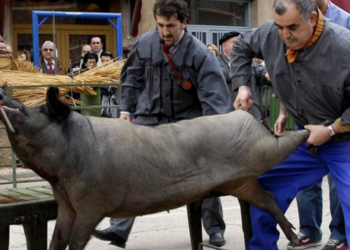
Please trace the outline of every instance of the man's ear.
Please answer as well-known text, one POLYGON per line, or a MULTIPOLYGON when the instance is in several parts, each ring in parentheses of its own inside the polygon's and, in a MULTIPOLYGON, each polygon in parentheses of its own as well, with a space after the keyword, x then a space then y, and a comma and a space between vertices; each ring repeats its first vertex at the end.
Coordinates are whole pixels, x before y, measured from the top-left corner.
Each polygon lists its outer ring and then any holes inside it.
POLYGON ((183 30, 184 29, 185 29, 187 25, 188 20, 186 17, 181 24, 183 30))
POLYGON ((317 16, 318 16, 316 12, 312 11, 314 12, 311 12, 310 16, 310 20, 313 27, 316 25, 317 21, 317 16))
POLYGON ((50 87, 47 92, 46 95, 46 101, 49 113, 52 118, 57 120, 62 121, 67 119, 71 112, 71 111, 70 107, 61 101, 59 97, 59 89, 56 87, 50 87))

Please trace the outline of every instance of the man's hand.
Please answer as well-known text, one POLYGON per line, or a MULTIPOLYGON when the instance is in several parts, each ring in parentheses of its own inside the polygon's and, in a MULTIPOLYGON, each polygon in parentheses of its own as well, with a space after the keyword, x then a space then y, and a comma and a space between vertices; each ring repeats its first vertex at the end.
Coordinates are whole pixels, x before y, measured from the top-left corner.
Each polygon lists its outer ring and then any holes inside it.
POLYGON ((126 120, 130 122, 130 114, 122 114, 124 113, 120 114, 120 119, 122 119, 126 120))
POLYGON ((320 146, 330 140, 331 136, 327 133, 327 129, 325 126, 321 125, 306 125, 304 128, 309 130, 311 133, 306 143, 310 145, 319 146, 320 146))
POLYGON ((280 103, 279 115, 277 120, 276 121, 274 125, 274 133, 278 136, 284 136, 286 132, 285 129, 285 128, 287 124, 288 119, 288 115, 287 111, 282 103, 280 103))
POLYGON ((233 105, 235 110, 238 110, 241 106, 244 110, 249 111, 253 105, 253 102, 251 92, 249 87, 245 86, 240 86, 242 87, 239 87, 237 96, 233 105))

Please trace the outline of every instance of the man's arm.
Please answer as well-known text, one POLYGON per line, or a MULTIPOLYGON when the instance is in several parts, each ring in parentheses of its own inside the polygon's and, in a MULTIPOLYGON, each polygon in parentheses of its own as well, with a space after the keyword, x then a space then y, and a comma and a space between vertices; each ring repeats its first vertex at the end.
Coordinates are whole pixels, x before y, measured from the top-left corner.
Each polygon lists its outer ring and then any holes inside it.
POLYGON ((209 52, 207 52, 203 62, 198 70, 197 74, 198 90, 197 88, 198 97, 202 105, 203 115, 210 115, 227 113, 231 110, 232 104, 230 101, 230 94, 225 80, 217 59, 209 52))
POLYGON ((263 59, 262 52, 262 46, 265 42, 267 34, 271 26, 271 23, 267 23, 258 28, 250 30, 243 33, 237 40, 234 44, 231 54, 230 59, 230 65, 231 65, 229 74, 232 80, 233 91, 239 90, 234 104, 235 109, 241 107, 246 110, 248 110, 253 106, 252 96, 250 90, 252 69, 251 71, 252 63, 252 59, 255 57, 263 59))
POLYGON ((144 68, 138 54, 137 48, 138 46, 138 41, 136 41, 131 51, 130 55, 126 61, 123 67, 121 74, 121 103, 120 108, 123 113, 130 112, 134 112, 136 107, 137 101, 142 90, 144 86, 144 68))

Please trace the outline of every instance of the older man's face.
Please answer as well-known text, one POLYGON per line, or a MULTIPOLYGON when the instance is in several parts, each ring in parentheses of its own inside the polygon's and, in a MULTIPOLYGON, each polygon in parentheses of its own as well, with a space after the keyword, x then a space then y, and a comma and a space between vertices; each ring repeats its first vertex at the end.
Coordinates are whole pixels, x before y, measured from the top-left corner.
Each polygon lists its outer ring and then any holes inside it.
POLYGON ((275 24, 278 28, 279 34, 281 38, 288 47, 294 50, 301 49, 309 41, 313 34, 314 28, 316 24, 317 18, 317 13, 314 12, 310 14, 310 18, 305 21, 297 8, 295 4, 286 2, 287 11, 283 15, 279 15, 275 12, 274 15, 275 24))
POLYGON ((47 60, 51 60, 53 59, 55 54, 55 50, 53 45, 45 45, 42 50, 42 54, 43 58, 47 60))

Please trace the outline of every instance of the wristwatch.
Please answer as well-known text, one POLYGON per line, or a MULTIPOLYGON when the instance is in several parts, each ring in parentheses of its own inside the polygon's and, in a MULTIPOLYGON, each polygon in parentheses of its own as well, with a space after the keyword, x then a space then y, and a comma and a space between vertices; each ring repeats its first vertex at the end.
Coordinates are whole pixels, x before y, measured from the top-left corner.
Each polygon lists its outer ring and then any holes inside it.
POLYGON ((326 127, 327 133, 329 136, 334 136, 336 134, 334 130, 332 125, 328 125, 330 126, 326 127))

